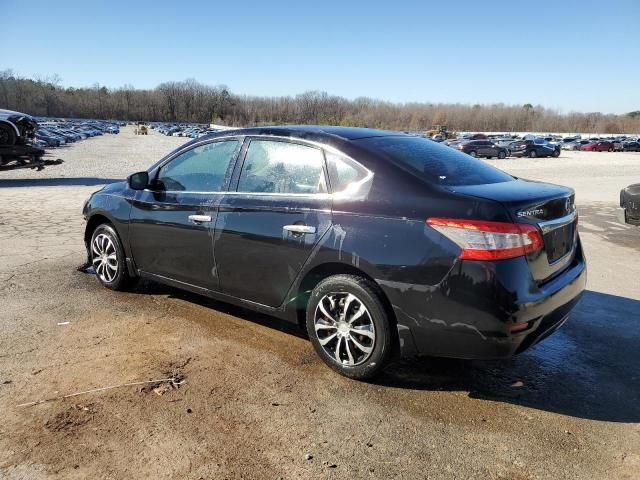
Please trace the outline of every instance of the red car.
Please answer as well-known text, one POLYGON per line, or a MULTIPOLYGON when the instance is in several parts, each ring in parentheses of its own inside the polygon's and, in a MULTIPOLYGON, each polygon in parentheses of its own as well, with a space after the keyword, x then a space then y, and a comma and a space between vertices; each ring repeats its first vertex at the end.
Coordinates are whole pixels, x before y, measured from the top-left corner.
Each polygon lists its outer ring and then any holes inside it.
POLYGON ((606 151, 610 152, 614 151, 614 146, 612 142, 606 141, 599 141, 597 142, 589 143, 582 146, 580 150, 587 151, 606 151))

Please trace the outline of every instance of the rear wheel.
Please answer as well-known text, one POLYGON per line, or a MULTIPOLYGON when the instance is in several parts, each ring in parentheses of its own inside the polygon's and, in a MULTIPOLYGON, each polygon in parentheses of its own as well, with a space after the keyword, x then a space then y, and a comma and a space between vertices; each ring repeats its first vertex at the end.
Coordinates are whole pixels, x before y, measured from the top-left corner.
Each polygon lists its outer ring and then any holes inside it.
POLYGON ((613 148, 609 148, 608 151, 608 152, 612 152, 613 150, 613 148))
POLYGON ((475 158, 477 157, 477 153, 476 151, 472 151, 468 153, 470 154, 469 155, 475 158))
POLYGON ((530 150, 529 155, 530 158, 535 158, 537 157, 537 153, 535 149, 531 149, 533 150, 530 150))
POLYGON ((0 124, 0 145, 9 146, 14 145, 17 139, 15 131, 9 125, 5 124, 0 124))
POLYGON ((506 153, 502 151, 498 153, 498 158, 501 159, 505 159, 506 157, 506 153))
POLYGON ((127 270, 125 254, 115 229, 110 224, 102 224, 97 227, 92 234, 90 246, 90 260, 95 272, 96 276, 102 285, 113 290, 128 290, 135 284, 137 277, 130 276, 127 270))
POLYGON ((552 157, 557 158, 560 156, 560 151, 556 150, 554 150, 553 154, 552 152, 552 157))
POLYGON ((391 353, 392 339, 390 321, 376 285, 364 278, 352 275, 336 275, 324 279, 313 289, 307 307, 306 320, 307 332, 317 353, 328 366, 342 375, 355 379, 369 379, 376 375, 386 364, 391 353))

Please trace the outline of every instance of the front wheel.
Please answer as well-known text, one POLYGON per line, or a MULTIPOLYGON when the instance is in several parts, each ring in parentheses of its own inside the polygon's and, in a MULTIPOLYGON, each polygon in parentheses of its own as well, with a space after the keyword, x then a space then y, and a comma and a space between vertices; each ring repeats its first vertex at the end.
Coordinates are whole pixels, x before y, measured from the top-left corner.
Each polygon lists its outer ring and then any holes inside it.
POLYGON ((375 284, 361 277, 352 275, 335 275, 322 280, 312 291, 307 307, 306 318, 307 332, 318 355, 330 368, 347 377, 362 380, 372 378, 385 366, 391 354, 392 336, 389 317, 382 302, 379 290, 375 284))
POLYGON ((498 158, 501 159, 505 159, 506 157, 506 153, 501 151, 501 152, 498 153, 498 158))
POLYGON ((113 290, 127 290, 131 288, 135 282, 137 278, 130 276, 127 270, 125 254, 115 229, 110 224, 102 224, 97 227, 92 234, 90 248, 90 260, 95 272, 96 276, 102 285, 113 290))
POLYGON ((557 158, 560 156, 560 151, 556 150, 554 150, 553 154, 552 152, 552 157, 557 158))
POLYGON ((468 153, 470 154, 469 155, 475 158, 477 157, 477 153, 476 151, 472 151, 468 153))
POLYGON ((15 132, 9 125, 5 124, 0 124, 0 145, 5 146, 11 146, 16 143, 17 139, 15 132))
POLYGON ((531 158, 535 158, 537 157, 537 153, 535 149, 534 151, 533 148, 529 153, 529 157, 531 158))

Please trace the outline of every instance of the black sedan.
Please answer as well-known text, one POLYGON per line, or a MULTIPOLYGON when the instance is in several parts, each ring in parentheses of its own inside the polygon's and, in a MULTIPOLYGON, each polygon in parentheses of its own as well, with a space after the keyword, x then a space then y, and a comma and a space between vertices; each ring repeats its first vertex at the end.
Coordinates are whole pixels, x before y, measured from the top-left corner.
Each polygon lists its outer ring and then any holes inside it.
POLYGON ((632 225, 640 226, 640 184, 633 184, 621 190, 620 195, 620 201, 619 218, 622 223, 626 223, 632 225))
POLYGON ((544 138, 536 138, 534 139, 527 139, 513 144, 511 148, 511 156, 518 157, 528 157, 532 158, 541 157, 558 157, 561 152, 561 147, 558 145, 549 143, 544 138))
POLYGON ((502 146, 500 146, 489 140, 484 140, 473 140, 466 142, 460 143, 457 148, 462 152, 466 153, 474 157, 482 157, 490 159, 494 157, 502 159, 506 158, 509 154, 509 150, 502 146))
POLYGON ((586 267, 578 232, 573 190, 565 187, 521 180, 448 147, 420 137, 368 129, 305 126, 254 128, 221 132, 189 142, 144 171, 131 175, 126 182, 114 183, 93 194, 84 205, 88 259, 103 286, 117 290, 127 289, 142 277, 261 311, 304 326, 319 356, 334 370, 353 378, 368 378, 380 371, 394 354, 419 354, 465 358, 505 358, 523 351, 564 324, 586 285, 586 267))

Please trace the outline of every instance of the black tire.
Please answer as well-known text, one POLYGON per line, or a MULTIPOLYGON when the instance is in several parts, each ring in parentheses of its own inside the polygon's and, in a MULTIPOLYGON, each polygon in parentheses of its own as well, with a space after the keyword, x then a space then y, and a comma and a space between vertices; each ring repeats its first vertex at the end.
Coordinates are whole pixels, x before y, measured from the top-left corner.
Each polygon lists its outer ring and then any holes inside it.
POLYGON ((5 146, 11 146, 16 144, 17 138, 15 131, 10 125, 4 124, 0 124, 0 145, 5 146))
POLYGON ((110 289, 118 291, 123 291, 130 290, 137 282, 138 278, 130 276, 127 269, 126 258, 121 242, 113 226, 109 224, 101 224, 93 231, 89 248, 90 262, 96 272, 96 277, 103 286, 110 289), (115 272, 113 269, 113 263, 106 259, 112 254, 115 254, 115 272), (109 240, 113 248, 107 247, 109 240), (99 255, 102 251, 103 255, 99 255))
POLYGON ((537 157, 537 153, 535 149, 531 149, 533 150, 530 150, 529 154, 529 158, 535 158, 537 157))
POLYGON ((500 151, 498 154, 498 158, 501 159, 505 159, 507 155, 506 156, 506 152, 500 151))
POLYGON ((384 368, 392 353, 392 337, 391 323, 386 309, 381 299, 381 293, 377 285, 364 278, 353 275, 340 274, 329 277, 318 283, 312 292, 307 306, 306 319, 307 332, 316 352, 327 365, 340 374, 353 379, 364 380, 372 378, 384 368), (322 314, 319 305, 322 300, 325 307, 325 311, 331 315, 331 324, 336 325, 347 323, 347 315, 349 311, 353 311, 352 319, 364 305, 365 312, 352 324, 358 328, 365 328, 355 325, 359 322, 366 321, 368 329, 372 327, 374 338, 358 335, 356 330, 348 326, 349 330, 341 333, 340 326, 325 327, 330 324, 325 321, 326 315, 322 314), (339 313, 340 306, 336 304, 336 308, 331 312, 331 304, 326 302, 339 297, 346 298, 349 294, 355 297, 355 312, 348 305, 344 316, 340 316, 338 321, 334 320, 339 313), (316 316, 325 342, 332 334, 334 338, 323 346, 316 330, 316 316), (354 339, 371 349, 368 355, 354 347, 354 339), (340 364, 335 355, 335 350, 341 359, 340 364), (357 356, 359 351, 362 356, 361 361, 357 356), (346 335, 344 342, 340 335, 346 335), (331 354, 332 344, 336 346, 331 354), (349 364, 350 359, 353 364, 349 364))
POLYGON ((613 150, 614 149, 610 148, 609 147, 608 152, 612 152, 613 150))
POLYGON ((475 158, 477 157, 477 152, 475 151, 471 151, 470 150, 469 155, 475 158))
POLYGON ((557 158, 560 156, 560 151, 556 150, 554 150, 553 154, 552 152, 552 157, 557 158))
POLYGON ((493 158, 493 156, 487 156, 486 158, 489 160, 493 158))

